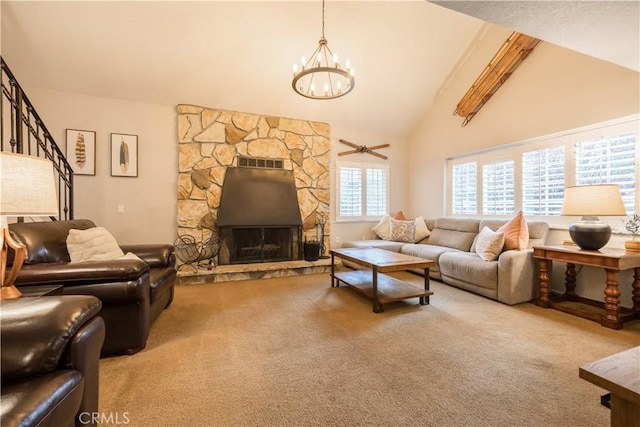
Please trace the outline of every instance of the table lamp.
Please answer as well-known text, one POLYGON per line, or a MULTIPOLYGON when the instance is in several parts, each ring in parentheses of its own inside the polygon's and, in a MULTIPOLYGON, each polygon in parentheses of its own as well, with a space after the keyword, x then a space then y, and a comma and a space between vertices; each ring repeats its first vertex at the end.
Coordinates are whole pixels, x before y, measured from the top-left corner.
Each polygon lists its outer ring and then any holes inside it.
POLYGON ((572 240, 580 248, 586 250, 598 250, 607 244, 611 235, 611 227, 599 220, 598 216, 622 216, 627 215, 618 184, 601 184, 597 185, 571 186, 565 189, 564 197, 561 215, 572 216, 582 216, 581 220, 569 226, 569 232, 572 240))
POLYGON ((44 216, 49 217, 58 215, 58 199, 52 162, 44 158, 6 152, 0 152, 0 242, 1 246, 0 279, 0 299, 21 297, 21 293, 14 285, 15 280, 23 264, 26 253, 26 247, 12 238, 8 228, 8 217, 31 217, 44 216), (14 249, 14 258, 11 270, 7 272, 8 248, 14 249))

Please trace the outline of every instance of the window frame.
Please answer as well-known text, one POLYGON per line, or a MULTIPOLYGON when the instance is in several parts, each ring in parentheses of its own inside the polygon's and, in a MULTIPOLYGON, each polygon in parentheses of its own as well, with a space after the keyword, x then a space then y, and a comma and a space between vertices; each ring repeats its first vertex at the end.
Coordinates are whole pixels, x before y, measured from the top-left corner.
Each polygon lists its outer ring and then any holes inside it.
MULTIPOLYGON (((515 164, 515 176, 514 180, 515 188, 514 200, 516 212, 523 209, 523 153, 553 147, 564 146, 564 187, 576 185, 576 164, 574 150, 574 145, 594 137, 605 137, 626 133, 635 133, 636 144, 635 163, 635 169, 636 183, 640 181, 640 115, 636 114, 609 121, 539 137, 515 143, 499 146, 493 148, 452 157, 446 160, 445 177, 446 186, 445 203, 445 212, 451 216, 500 217, 509 217, 509 215, 484 215, 483 196, 483 179, 482 172, 485 164, 492 164, 507 160, 513 160, 515 164), (453 184, 452 169, 455 165, 476 162, 476 194, 477 204, 475 213, 457 214, 453 212, 453 184)), ((636 212, 640 210, 640 186, 636 186, 635 191, 635 208, 636 212)), ((551 218, 559 222, 566 222, 555 215, 542 215, 533 217, 547 220, 551 218)))
POLYGON ((367 222, 378 221, 385 215, 389 215, 390 203, 390 165, 385 163, 367 162, 336 161, 335 184, 336 182, 335 201, 335 208, 334 213, 336 222, 346 223, 347 222, 367 222), (351 168, 356 168, 360 169, 362 179, 361 180, 362 199, 361 203, 363 211, 361 216, 340 216, 341 184, 341 169, 346 167, 351 168), (384 214, 380 215, 368 215, 367 210, 367 169, 381 169, 385 171, 386 177, 386 210, 384 214))

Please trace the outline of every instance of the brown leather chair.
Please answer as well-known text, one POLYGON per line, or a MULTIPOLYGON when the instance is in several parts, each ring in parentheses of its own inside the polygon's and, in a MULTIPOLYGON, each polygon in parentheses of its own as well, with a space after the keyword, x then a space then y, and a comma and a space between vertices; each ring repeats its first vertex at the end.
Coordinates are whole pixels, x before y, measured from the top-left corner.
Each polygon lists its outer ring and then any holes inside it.
POLYGON ((142 261, 134 259, 123 259, 103 261, 70 262, 66 241, 70 229, 85 229, 96 226, 92 221, 86 219, 22 223, 10 224, 9 228, 14 238, 27 246, 27 256, 16 281, 17 286, 52 284, 63 285, 63 295, 94 295, 102 301, 100 316, 105 320, 106 334, 102 355, 121 354, 134 354, 145 347, 151 325, 172 302, 177 274, 175 266, 174 247, 168 244, 121 245, 122 251, 135 253, 142 261))
POLYGON ((98 316, 101 306, 100 300, 90 296, 46 296, 42 297, 27 297, 0 301, 1 374, 2 384, 0 404, 0 423, 3 427, 20 426, 60 427, 93 425, 89 414, 98 412, 99 366, 100 351, 105 335, 105 327, 102 318, 98 316))

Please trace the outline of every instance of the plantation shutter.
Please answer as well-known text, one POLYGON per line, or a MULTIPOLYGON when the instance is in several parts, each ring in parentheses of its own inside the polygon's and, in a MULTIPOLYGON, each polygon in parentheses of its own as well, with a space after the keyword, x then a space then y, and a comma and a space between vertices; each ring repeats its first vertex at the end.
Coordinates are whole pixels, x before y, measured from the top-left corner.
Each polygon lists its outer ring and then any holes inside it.
POLYGON ((576 185, 608 184, 618 184, 628 214, 632 214, 635 210, 636 172, 636 133, 623 133, 615 135, 575 143, 576 173, 576 185))
POLYGON ((504 215, 513 214, 515 205, 514 194, 514 160, 499 162, 483 165, 483 215, 504 215))
POLYGON ((362 173, 360 168, 352 167, 340 167, 339 172, 339 190, 340 194, 339 205, 339 213, 340 217, 358 217, 362 216, 362 173))
POLYGON ((366 216, 383 216, 388 212, 387 205, 387 173, 385 169, 371 168, 366 168, 366 216))
POLYGON ((467 163, 455 164, 452 168, 452 214, 477 214, 477 162, 469 162, 467 163))
POLYGON ((565 178, 565 157, 564 146, 556 146, 523 153, 522 157, 523 177, 522 181, 523 197, 523 211, 524 215, 541 216, 560 215, 564 196, 565 178))

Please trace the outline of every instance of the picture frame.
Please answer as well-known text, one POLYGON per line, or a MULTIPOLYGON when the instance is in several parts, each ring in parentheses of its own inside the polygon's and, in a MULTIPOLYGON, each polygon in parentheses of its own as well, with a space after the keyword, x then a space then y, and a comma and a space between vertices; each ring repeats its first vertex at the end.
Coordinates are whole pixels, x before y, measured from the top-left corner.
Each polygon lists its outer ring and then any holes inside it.
POLYGON ((96 131, 73 129, 66 129, 66 157, 75 175, 85 175, 96 176, 96 131))
POLYGON ((117 133, 111 133, 111 176, 116 177, 138 177, 138 136, 136 135, 117 133))

